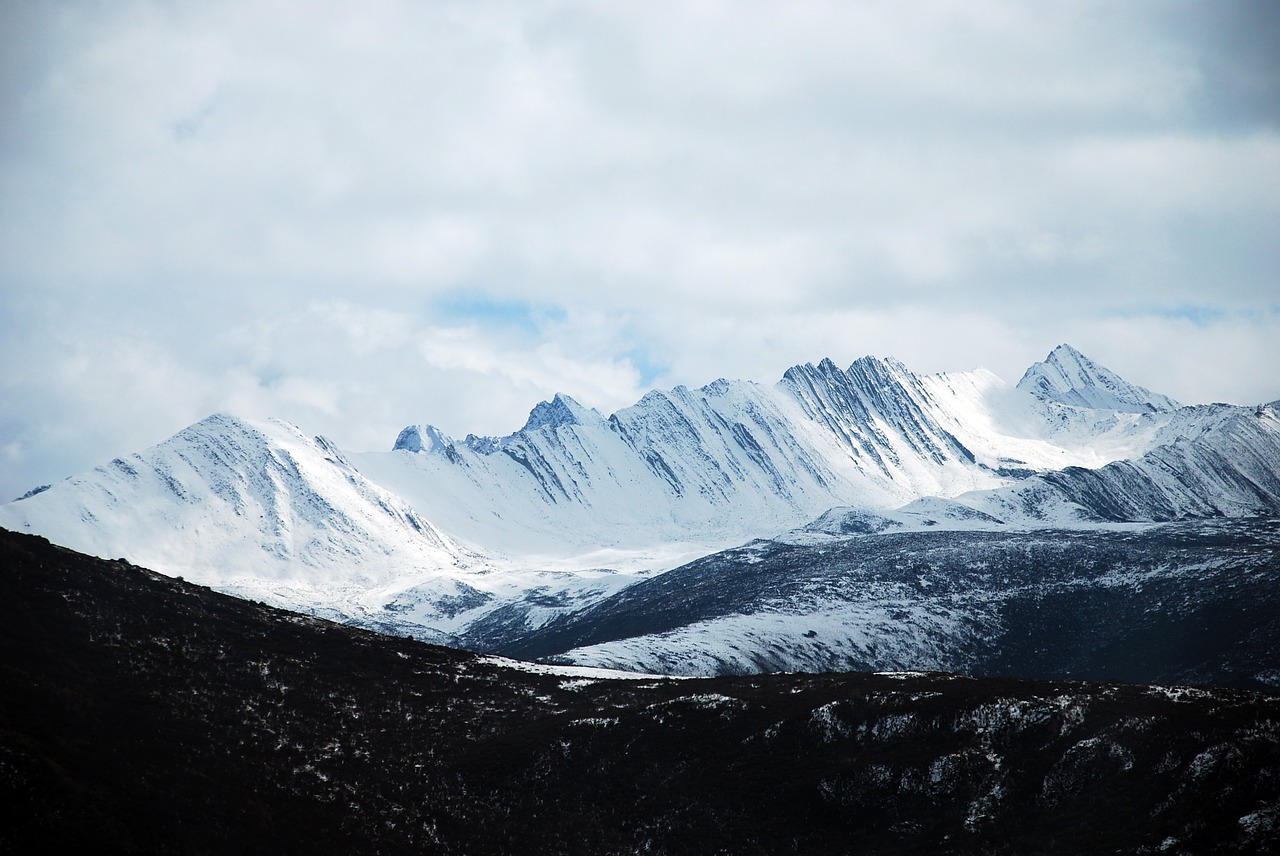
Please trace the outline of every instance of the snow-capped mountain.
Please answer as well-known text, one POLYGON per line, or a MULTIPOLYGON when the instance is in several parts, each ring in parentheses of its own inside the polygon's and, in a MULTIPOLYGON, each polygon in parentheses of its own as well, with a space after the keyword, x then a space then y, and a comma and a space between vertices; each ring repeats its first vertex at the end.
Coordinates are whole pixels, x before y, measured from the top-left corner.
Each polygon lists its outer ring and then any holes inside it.
POLYGON ((1180 405, 1172 399, 1127 382, 1109 370, 1094 363, 1070 345, 1062 344, 1053 350, 1044 361, 1035 364, 1027 370, 1017 386, 1044 400, 1080 407, 1128 412, 1163 412, 1177 409, 1180 405))
POLYGON ((320 605, 339 591, 361 590, 412 574, 466 566, 473 558, 400 499, 362 476, 332 443, 321 437, 312 438, 281 421, 252 422, 216 413, 152 448, 111 462, 0 509, 0 523, 13 530, 37 532, 62 545, 104 557, 121 557, 224 589, 255 594, 273 588, 301 605, 320 605))
POLYGON ((655 391, 608 418, 562 394, 533 408, 524 426, 508 436, 451 438, 428 424, 401 430, 391 451, 351 453, 281 422, 250 423, 227 416, 212 416, 154 447, 0 507, 0 524, 101 556, 117 556, 248 596, 439 639, 513 639, 614 595, 639 579, 756 538, 846 537, 869 532, 916 530, 1015 530, 1280 513, 1280 426, 1275 405, 1187 407, 1131 384, 1063 344, 1012 386, 985 370, 918 376, 897 360, 865 357, 842 370, 829 360, 793 367, 774 385, 721 379, 702 387, 655 391))

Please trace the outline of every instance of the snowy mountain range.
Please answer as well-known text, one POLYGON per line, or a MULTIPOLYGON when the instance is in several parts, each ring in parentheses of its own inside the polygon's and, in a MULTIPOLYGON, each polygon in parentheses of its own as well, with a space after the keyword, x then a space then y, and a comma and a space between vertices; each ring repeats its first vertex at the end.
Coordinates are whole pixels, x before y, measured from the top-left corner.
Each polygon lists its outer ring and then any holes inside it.
MULTIPOLYGON (((388 452, 345 452, 288 424, 213 415, 161 443, 0 507, 0 527, 44 535, 57 543, 103 557, 119 557, 232 593, 435 640, 498 648, 602 604, 674 567, 758 539, 796 546, 906 532, 1115 532, 1192 519, 1280 516, 1280 402, 1252 407, 1219 404, 1189 407, 1127 382, 1063 344, 1011 386, 985 370, 917 376, 897 360, 863 357, 843 371, 829 360, 793 367, 774 385, 720 379, 700 388, 650 392, 634 405, 606 417, 562 394, 534 407, 524 427, 507 436, 451 438, 429 424, 405 427, 388 452)), ((847 591, 828 607, 852 610, 847 591)), ((772 669, 787 664, 746 659, 772 669)))

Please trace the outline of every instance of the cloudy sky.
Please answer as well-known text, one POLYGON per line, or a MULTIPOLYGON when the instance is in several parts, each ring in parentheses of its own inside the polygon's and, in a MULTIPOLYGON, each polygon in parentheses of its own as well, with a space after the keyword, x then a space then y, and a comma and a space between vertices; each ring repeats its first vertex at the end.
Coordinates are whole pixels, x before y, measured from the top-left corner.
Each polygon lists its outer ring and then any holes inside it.
POLYGON ((1196 2, 588 2, 179 0, 98 2, 5 0, 0 18, 0 499, 149 445, 214 411, 285 418, 354 450, 389 448, 401 426, 427 421, 454 435, 513 431, 536 402, 560 390, 608 414, 650 389, 730 377, 772 382, 791 364, 892 354, 920 372, 986 367, 1010 381, 1064 340, 1131 380, 1188 402, 1280 399, 1280 4, 1259 0, 1196 2))

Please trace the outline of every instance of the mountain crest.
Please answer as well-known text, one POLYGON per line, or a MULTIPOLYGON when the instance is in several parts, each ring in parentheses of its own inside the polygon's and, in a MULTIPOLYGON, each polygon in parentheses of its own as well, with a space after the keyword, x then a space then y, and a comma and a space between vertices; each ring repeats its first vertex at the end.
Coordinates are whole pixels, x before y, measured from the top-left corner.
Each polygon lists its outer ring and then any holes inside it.
POLYGON ((555 427, 586 424, 601 421, 599 414, 595 411, 584 407, 571 397, 558 392, 552 400, 538 403, 531 411, 525 425, 521 430, 526 432, 545 427, 555 427))
POLYGON ((441 452, 453 445, 453 440, 431 425, 412 425, 403 429, 398 436, 393 447, 393 451, 426 452, 441 452))
POLYGON ((1181 405, 1171 398, 1130 383, 1106 368, 1096 363, 1065 342, 1052 350, 1043 362, 1039 362, 1030 367, 1018 383, 1017 388, 1030 393, 1040 399, 1078 407, 1136 413, 1166 412, 1178 409, 1181 405))

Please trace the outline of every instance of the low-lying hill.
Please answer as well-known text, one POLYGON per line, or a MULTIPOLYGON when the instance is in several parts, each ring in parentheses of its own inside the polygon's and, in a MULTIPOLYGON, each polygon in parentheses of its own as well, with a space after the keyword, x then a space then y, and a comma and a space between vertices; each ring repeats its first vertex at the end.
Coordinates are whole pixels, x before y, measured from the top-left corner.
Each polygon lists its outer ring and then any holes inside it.
POLYGON ((127 565, 78 555, 33 537, 2 532, 0 586, 0 799, 11 811, 0 831, 0 848, 9 853, 798 853, 1258 853, 1280 849, 1280 697, 1244 691, 962 678, 940 674, 781 675, 693 680, 618 679, 533 669, 273 610, 127 565))

